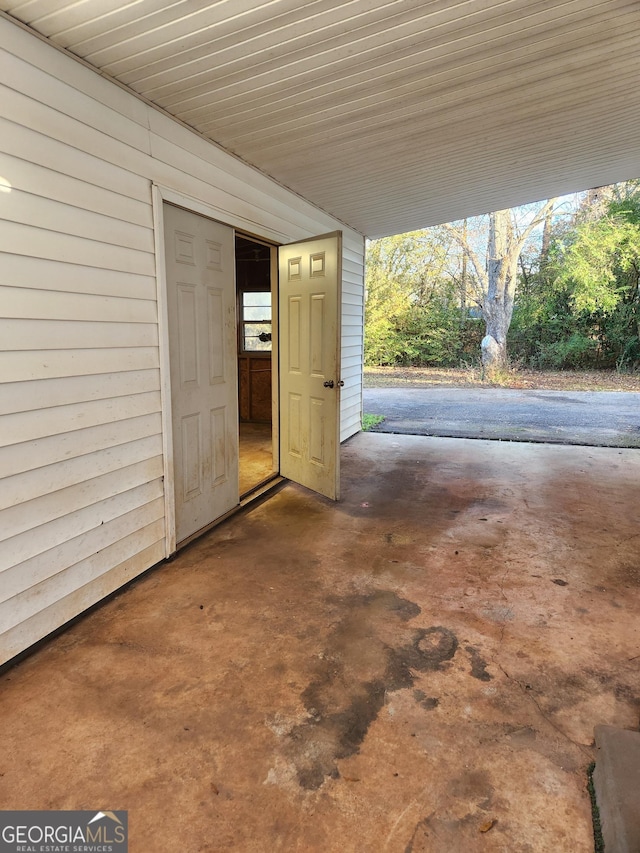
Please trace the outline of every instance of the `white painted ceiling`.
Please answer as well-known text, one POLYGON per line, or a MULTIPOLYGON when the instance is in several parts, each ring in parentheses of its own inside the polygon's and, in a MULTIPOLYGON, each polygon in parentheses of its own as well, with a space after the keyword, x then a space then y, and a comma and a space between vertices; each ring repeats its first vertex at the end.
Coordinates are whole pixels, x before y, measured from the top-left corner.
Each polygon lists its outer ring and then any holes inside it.
POLYGON ((308 0, 21 0, 0 0, 0 8, 137 92, 235 154, 368 236, 396 233, 640 175, 640 0, 308 0))

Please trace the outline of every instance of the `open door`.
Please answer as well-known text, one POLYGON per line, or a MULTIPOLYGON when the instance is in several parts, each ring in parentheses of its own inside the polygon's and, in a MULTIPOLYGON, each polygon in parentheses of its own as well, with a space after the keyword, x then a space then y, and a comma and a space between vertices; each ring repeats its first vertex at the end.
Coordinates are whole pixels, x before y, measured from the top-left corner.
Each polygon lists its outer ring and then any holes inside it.
POLYGON ((280 362, 279 366, 280 408, 280 472, 284 476, 334 500, 339 498, 340 469, 339 464, 340 377, 341 299, 341 232, 336 232, 279 247, 279 330, 280 362))
POLYGON ((184 544, 238 504, 238 409, 235 300, 234 233, 232 228, 199 215, 165 203, 164 210, 174 467, 176 530, 176 544, 184 544))

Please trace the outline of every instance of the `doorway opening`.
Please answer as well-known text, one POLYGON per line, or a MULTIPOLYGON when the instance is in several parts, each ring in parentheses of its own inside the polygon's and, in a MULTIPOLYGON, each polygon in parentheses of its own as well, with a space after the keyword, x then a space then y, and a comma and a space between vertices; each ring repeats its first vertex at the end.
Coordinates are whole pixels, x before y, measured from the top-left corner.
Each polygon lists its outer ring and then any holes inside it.
POLYGON ((274 301, 273 246, 236 233, 235 242, 237 316, 238 401, 239 423, 239 490, 241 499, 259 488, 277 475, 277 466, 275 462, 273 418, 274 404, 273 383, 275 378, 273 341, 274 337, 274 301))

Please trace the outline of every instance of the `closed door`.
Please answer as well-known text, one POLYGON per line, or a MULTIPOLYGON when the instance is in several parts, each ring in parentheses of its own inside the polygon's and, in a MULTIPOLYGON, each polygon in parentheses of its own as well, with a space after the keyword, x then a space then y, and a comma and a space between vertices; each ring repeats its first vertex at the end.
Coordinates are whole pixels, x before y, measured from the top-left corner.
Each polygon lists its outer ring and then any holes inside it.
POLYGON ((176 530, 176 541, 178 545, 213 522, 238 504, 238 420, 236 342, 234 234, 232 228, 165 203, 164 209, 172 416, 176 530))
POLYGON ((340 363, 341 247, 341 234, 338 232, 279 247, 280 434, 280 467, 282 475, 335 500, 339 498, 340 469, 339 462, 340 363))

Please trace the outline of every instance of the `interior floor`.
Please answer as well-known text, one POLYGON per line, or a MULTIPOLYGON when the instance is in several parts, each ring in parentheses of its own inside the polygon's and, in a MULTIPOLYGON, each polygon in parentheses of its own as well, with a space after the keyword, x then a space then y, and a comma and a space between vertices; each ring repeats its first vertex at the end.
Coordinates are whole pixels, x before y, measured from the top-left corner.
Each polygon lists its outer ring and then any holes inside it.
POLYGON ((0 801, 5 809, 128 809, 131 851, 386 853, 594 853, 586 769, 594 757, 593 728, 599 723, 637 729, 640 704, 640 581, 637 511, 640 500, 640 455, 637 451, 361 433, 342 446, 342 501, 334 503, 290 482, 268 500, 230 519, 61 634, 0 678, 0 801))
POLYGON ((240 422, 239 429, 239 474, 240 496, 244 495, 274 474, 271 423, 246 423, 240 422))

